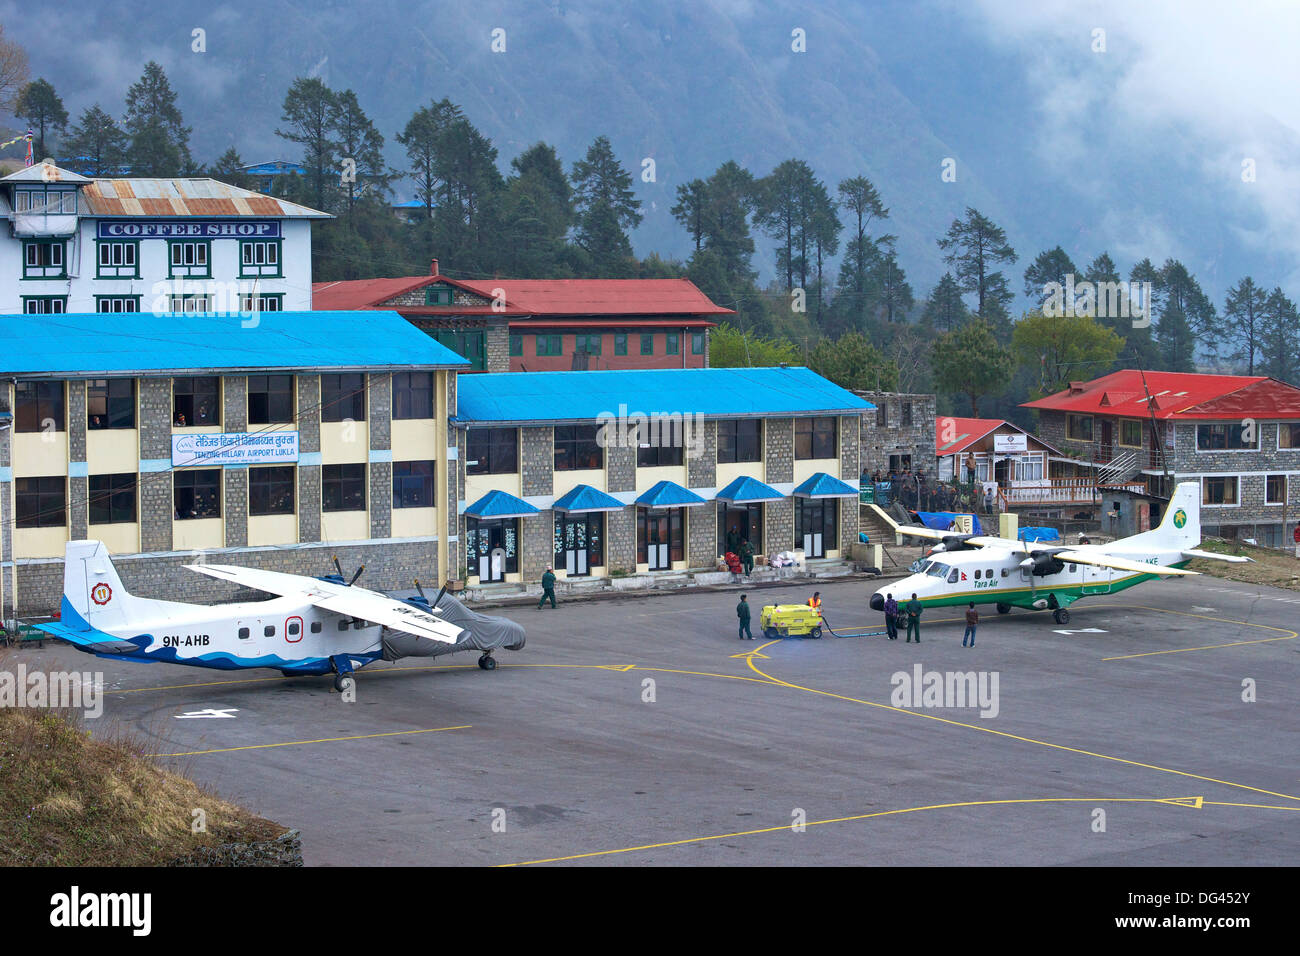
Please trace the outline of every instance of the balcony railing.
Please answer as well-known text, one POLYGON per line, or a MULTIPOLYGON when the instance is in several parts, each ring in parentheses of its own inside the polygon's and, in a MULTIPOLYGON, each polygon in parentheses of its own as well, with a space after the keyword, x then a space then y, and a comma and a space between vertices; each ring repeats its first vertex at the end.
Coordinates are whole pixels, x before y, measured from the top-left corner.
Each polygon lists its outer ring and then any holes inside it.
POLYGON ((1106 492, 1119 490, 1145 493, 1146 487, 1143 481, 1135 480, 1112 484, 1098 484, 1090 477, 1049 479, 1031 484, 1004 486, 998 494, 1003 509, 1035 505, 1080 504, 1093 502, 1106 492))

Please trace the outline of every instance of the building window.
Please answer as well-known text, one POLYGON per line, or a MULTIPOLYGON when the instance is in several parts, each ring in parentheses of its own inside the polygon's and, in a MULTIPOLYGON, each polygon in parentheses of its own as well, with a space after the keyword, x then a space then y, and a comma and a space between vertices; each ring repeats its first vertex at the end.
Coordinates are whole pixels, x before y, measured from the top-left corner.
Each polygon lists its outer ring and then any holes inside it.
POLYGON ((480 371, 486 370, 486 336, 483 330, 438 330, 432 333, 436 341, 469 361, 471 370, 480 371))
POLYGON ((692 349, 692 355, 702 355, 705 353, 706 339, 706 333, 702 332, 693 332, 691 335, 692 349))
POLYGON ((179 378, 173 379, 173 427, 215 426, 220 424, 220 378, 215 376, 179 378))
POLYGON ((361 373, 345 373, 343 374, 322 374, 320 378, 321 394, 321 422, 366 421, 366 392, 365 375, 361 373))
POLYGON ((97 278, 140 278, 139 259, 139 242, 132 240, 125 241, 115 240, 98 240, 97 245, 97 278))
POLYGON ((42 215, 75 215, 77 210, 77 189, 31 187, 14 189, 14 210, 18 213, 42 215))
POLYGON ((466 560, 468 573, 479 576, 482 581, 494 579, 493 553, 499 549, 504 555, 501 568, 502 574, 518 572, 519 532, 519 518, 495 519, 479 519, 468 517, 466 523, 466 560))
POLYGON ((602 354, 602 336, 598 334, 579 334, 575 336, 575 351, 579 353, 584 353, 590 355, 598 355, 602 354))
POLYGON ((254 375, 247 378, 247 396, 248 424, 255 425, 292 422, 294 418, 294 378, 290 375, 254 375))
POLYGON ((1238 490, 1238 479, 1235 475, 1228 477, 1206 477, 1202 479, 1203 485, 1202 505, 1239 505, 1238 490))
POLYGON ((278 312, 283 311, 283 293, 266 293, 262 294, 240 294, 240 311, 244 313, 260 314, 266 312, 278 312))
POLYGON ((393 508, 434 508, 434 463, 431 459, 425 461, 406 461, 393 463, 393 508))
POLYGON ((1280 422, 1278 426, 1278 447, 1284 449, 1293 449, 1300 448, 1300 422, 1280 422))
POLYGON ((24 256, 24 268, 23 277, 27 279, 54 278, 66 278, 65 241, 58 241, 27 241, 23 242, 24 256))
POLYGON ((1142 422, 1138 420, 1121 420, 1120 427, 1120 444, 1129 447, 1142 447, 1142 422))
POLYGON ((250 467, 248 471, 249 493, 249 516, 290 515, 295 512, 295 468, 291 466, 272 466, 270 467, 250 467))
POLYGON ((124 523, 134 523, 137 519, 136 495, 137 477, 133 472, 107 475, 93 475, 88 478, 89 508, 89 525, 124 523))
POLYGON ((614 338, 614 354, 620 356, 624 356, 628 354, 628 337, 627 333, 615 333, 614 338))
POLYGON ((837 449, 837 419, 833 417, 816 417, 795 419, 795 456, 796 460, 835 458, 837 449))
POLYGON ((1067 414, 1066 433, 1069 439, 1081 441, 1092 441, 1093 429, 1093 421, 1092 416, 1067 414))
POLYGON ((876 423, 877 427, 887 427, 887 404, 883 401, 876 407, 876 423))
POLYGON ((113 296, 95 295, 96 313, 138 313, 140 309, 140 295, 113 296))
POLYGON ((182 470, 174 472, 174 520, 195 520, 221 517, 221 469, 182 470))
POLYGON ((602 449, 597 439, 599 426, 591 425, 576 425, 574 426, 556 426, 554 430, 554 471, 561 471, 592 469, 603 468, 603 458, 602 449))
POLYGON ((449 286, 439 284, 426 287, 424 305, 429 306, 450 306, 454 304, 454 289, 449 286))
POLYGON ((23 314, 62 314, 66 313, 67 296, 22 296, 23 314))
POLYGON ((536 356, 543 357, 560 356, 562 352, 562 336, 557 334, 536 334, 536 356))
POLYGON ((467 451, 466 474, 509 474, 518 470, 518 430, 514 428, 470 428, 467 435, 467 451))
POLYGON ((196 314, 209 313, 213 311, 212 298, 209 294, 174 294, 169 297, 169 311, 174 314, 196 314))
POLYGON ((900 426, 909 426, 913 424, 913 407, 912 402, 908 401, 900 402, 900 426))
POLYGON ((1286 504, 1288 495, 1287 474, 1272 474, 1266 476, 1265 487, 1265 505, 1281 505, 1286 504))
POLYGON ((679 342, 679 335, 676 333, 665 333, 665 340, 666 344, 665 355, 676 355, 680 353, 679 342))
POLYGON ((244 240, 240 242, 240 277, 266 276, 271 277, 281 277, 281 240, 244 240))
POLYGON ((63 382, 20 382, 16 383, 15 406, 16 430, 21 433, 32 433, 45 431, 60 432, 66 431, 65 416, 65 394, 63 382))
POLYGON ((210 251, 210 240, 190 241, 169 241, 169 278, 181 277, 200 278, 211 278, 210 251))
POLYGON ((402 372, 393 374, 392 379, 393 405, 393 420, 429 419, 433 417, 433 372, 402 372))
POLYGON ((87 427, 92 430, 103 429, 133 429, 135 425, 135 379, 98 379, 87 382, 87 427))
POLYGON ((523 344, 522 335, 513 333, 509 335, 509 355, 513 357, 522 357, 523 353, 523 344))
POLYGON ((652 356, 654 353, 654 333, 642 333, 640 336, 640 354, 644 356, 652 356))
POLYGON ((366 507, 366 467, 363 463, 350 464, 323 465, 321 473, 322 491, 322 510, 326 512, 357 511, 364 511, 366 507))
POLYGON ((683 459, 684 434, 681 423, 670 420, 661 420, 655 423, 642 422, 638 427, 637 467, 681 466, 683 459))
POLYGON ((62 476, 21 478, 15 480, 15 502, 16 524, 18 528, 35 528, 62 527, 66 525, 66 479, 62 476))
POLYGON ((762 423, 760 419, 741 419, 737 420, 722 420, 717 423, 717 462, 722 463, 756 462, 761 460, 762 442, 762 423))
POLYGON ((1197 424, 1197 451, 1234 450, 1257 450, 1259 446, 1255 426, 1251 426, 1249 434, 1250 441, 1246 440, 1248 434, 1246 425, 1239 423, 1229 424, 1197 424))

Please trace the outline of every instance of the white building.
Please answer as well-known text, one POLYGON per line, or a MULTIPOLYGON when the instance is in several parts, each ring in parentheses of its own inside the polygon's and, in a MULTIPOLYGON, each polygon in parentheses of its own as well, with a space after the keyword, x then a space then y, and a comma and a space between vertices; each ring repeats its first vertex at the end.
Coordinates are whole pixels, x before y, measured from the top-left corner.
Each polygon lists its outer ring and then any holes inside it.
POLYGON ((329 216, 316 210, 209 179, 91 179, 43 162, 0 179, 0 215, 11 223, 0 243, 0 313, 307 311, 311 308, 311 221, 329 216))

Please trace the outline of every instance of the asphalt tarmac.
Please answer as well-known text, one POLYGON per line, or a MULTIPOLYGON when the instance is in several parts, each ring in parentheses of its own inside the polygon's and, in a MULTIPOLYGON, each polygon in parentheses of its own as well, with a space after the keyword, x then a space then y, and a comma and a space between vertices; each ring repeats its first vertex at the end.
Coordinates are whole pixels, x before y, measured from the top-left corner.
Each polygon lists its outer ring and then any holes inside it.
MULTIPOLYGON (((20 653, 27 666, 103 672, 105 715, 89 723, 94 732, 129 729, 165 762, 272 820, 300 829, 308 865, 1161 865, 1284 865, 1300 860, 1300 594, 1203 577, 1156 583, 1076 603, 1069 626, 1056 625, 1049 614, 1018 611, 1002 617, 984 605, 975 648, 963 648, 959 609, 927 610, 920 645, 874 637, 738 641, 734 592, 682 592, 502 611, 529 629, 526 649, 500 653, 496 671, 480 671, 472 655, 374 665, 358 673, 356 702, 344 702, 328 678, 284 678, 273 671, 230 672, 99 660, 57 643, 20 653), (922 692, 931 671, 952 694, 928 700, 922 692), (920 668, 921 689, 903 688, 920 668)), ((881 624, 865 604, 878 582, 819 583, 827 619, 841 632, 881 624)), ((762 604, 803 602, 811 591, 802 587, 752 591, 755 635, 762 604)))

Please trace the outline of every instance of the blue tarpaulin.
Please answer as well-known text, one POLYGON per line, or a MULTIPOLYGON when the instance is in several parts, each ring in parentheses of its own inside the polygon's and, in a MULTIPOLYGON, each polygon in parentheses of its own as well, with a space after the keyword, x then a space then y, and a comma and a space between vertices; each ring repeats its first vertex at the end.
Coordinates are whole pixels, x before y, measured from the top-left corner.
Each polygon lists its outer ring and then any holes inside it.
POLYGON ((1029 542, 1044 541, 1055 541, 1060 540, 1060 535, 1057 529, 1050 527, 1025 527, 1018 530, 1018 540, 1029 542))
MULTIPOLYGON (((928 512, 915 512, 922 524, 926 527, 938 530, 948 530, 957 517, 957 513, 947 512, 932 513, 928 512)), ((978 535, 983 533, 978 516, 971 514, 973 532, 978 535)))

